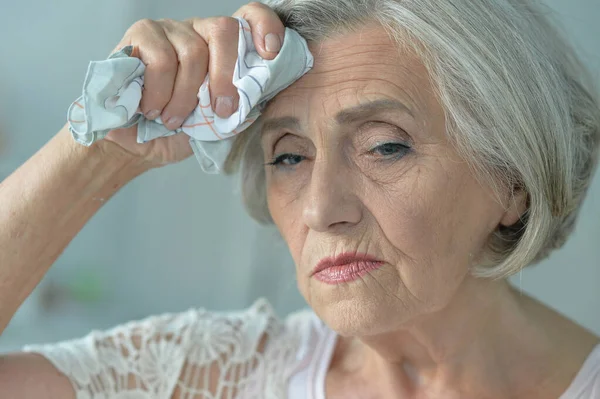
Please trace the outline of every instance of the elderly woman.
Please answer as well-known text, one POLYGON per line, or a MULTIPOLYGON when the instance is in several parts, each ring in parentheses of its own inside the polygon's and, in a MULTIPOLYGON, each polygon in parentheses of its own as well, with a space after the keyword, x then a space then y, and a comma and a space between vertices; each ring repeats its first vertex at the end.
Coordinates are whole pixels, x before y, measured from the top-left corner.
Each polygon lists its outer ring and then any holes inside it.
MULTIPOLYGON (((542 259, 564 243, 574 224, 596 164, 600 132, 600 105, 576 56, 532 1, 502 0, 272 0, 269 5, 249 4, 235 14, 249 20, 258 54, 272 60, 280 49, 286 25, 303 35, 314 55, 314 68, 270 101, 261 118, 237 138, 225 166, 242 174, 244 199, 253 217, 277 225, 295 260, 298 286, 312 310, 300 311, 280 322, 263 299, 243 312, 218 314, 200 310, 148 318, 70 342, 27 348, 21 353, 4 356, 0 362, 0 390, 3 398, 474 398, 600 398, 600 338, 509 285, 505 278, 542 259)), ((0 327, 4 326, 67 244, 108 197, 144 171, 191 156, 188 138, 180 134, 141 144, 135 143, 135 128, 112 131, 107 138, 87 148, 74 142, 65 128, 1 185, 0 262, 0 327)), ((129 30, 120 45, 132 44, 147 67, 141 108, 150 120, 160 115, 169 128, 177 128, 197 104, 195 95, 208 72, 213 109, 220 116, 231 115, 239 100, 231 80, 236 57, 237 23, 232 17, 184 21, 140 21, 129 30)))

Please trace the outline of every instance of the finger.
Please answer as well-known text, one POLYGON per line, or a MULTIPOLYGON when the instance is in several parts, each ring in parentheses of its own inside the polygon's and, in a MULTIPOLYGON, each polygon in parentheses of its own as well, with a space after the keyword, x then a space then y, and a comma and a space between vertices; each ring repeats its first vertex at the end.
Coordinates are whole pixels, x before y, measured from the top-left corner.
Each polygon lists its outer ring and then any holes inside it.
POLYGON ((234 13, 233 17, 240 17, 246 20, 250 26, 252 33, 253 41, 258 53, 262 58, 270 60, 274 59, 277 55, 283 43, 285 35, 285 28, 282 22, 276 13, 269 6, 256 2, 252 2, 242 7, 234 13))
POLYGON ((237 109, 239 101, 237 90, 232 81, 238 54, 237 54, 239 30, 239 21, 230 17, 217 17, 203 20, 194 20, 194 29, 200 34, 207 44, 209 49, 209 72, 211 102, 213 109, 217 115, 223 118, 229 117, 237 109))
POLYGON ((179 62, 171 98, 163 110, 161 117, 167 128, 173 130, 181 126, 186 117, 191 113, 198 103, 198 91, 207 74, 208 68, 209 50, 207 44, 193 28, 189 22, 177 22, 169 20, 161 21, 164 31, 168 39, 175 50, 179 62))
POLYGON ((136 54, 146 66, 144 77, 144 87, 140 107, 147 118, 154 119, 160 115, 171 98, 178 67, 177 56, 162 27, 158 22, 150 20, 142 20, 133 25, 129 34, 129 43, 136 48, 136 54))

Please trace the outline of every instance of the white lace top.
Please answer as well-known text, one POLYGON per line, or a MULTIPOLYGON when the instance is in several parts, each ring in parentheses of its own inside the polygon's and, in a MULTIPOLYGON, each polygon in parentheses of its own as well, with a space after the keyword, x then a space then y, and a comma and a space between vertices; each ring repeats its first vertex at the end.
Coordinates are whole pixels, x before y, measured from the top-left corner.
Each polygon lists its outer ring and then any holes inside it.
POLYGON ((287 396, 287 380, 294 371, 301 333, 294 325, 309 317, 308 312, 300 312, 290 318, 287 324, 280 323, 267 300, 260 299, 245 311, 221 313, 195 309, 177 314, 166 314, 128 323, 104 332, 93 331, 84 338, 55 344, 25 347, 23 351, 40 353, 50 360, 56 368, 70 379, 75 389, 77 399, 166 399, 170 398, 219 399, 241 399, 252 398, 281 399, 287 396))
MULTIPOLYGON (((56 368, 70 379, 75 390, 77 399, 255 399, 325 399, 325 378, 336 341, 336 334, 325 326, 312 311, 306 310, 293 313, 282 322, 278 320, 270 304, 261 298, 245 311, 221 313, 195 309, 177 314, 167 314, 125 324, 104 332, 94 331, 84 338, 55 344, 24 347, 24 351, 40 353, 50 360, 56 368)), ((589 356, 573 383, 559 399, 600 399, 600 344, 589 356)))

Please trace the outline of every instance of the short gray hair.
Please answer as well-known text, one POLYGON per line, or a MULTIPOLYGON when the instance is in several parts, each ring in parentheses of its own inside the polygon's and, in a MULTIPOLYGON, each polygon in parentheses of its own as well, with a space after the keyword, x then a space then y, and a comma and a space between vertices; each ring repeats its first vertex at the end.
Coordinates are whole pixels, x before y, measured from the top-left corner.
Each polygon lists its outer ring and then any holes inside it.
MULTIPOLYGON (((310 42, 318 42, 340 33, 356 31, 357 27, 373 22, 381 24, 400 46, 410 46, 419 54, 429 73, 436 93, 445 111, 447 134, 463 158, 469 163, 477 177, 494 182, 494 188, 511 187, 516 191, 523 190, 527 193, 527 211, 514 226, 498 228, 490 239, 484 263, 474 268, 473 273, 479 277, 499 278, 508 276, 546 257, 553 249, 561 247, 574 227, 576 218, 592 178, 598 158, 600 135, 600 109, 597 91, 590 76, 551 18, 551 11, 535 1, 509 0, 266 0, 266 4, 273 8, 287 27, 294 29, 310 42)), ((242 194, 249 213, 261 223, 271 222, 266 200, 265 176, 260 145, 260 120, 247 131, 238 137, 228 161, 228 170, 233 171, 241 167, 242 194)))

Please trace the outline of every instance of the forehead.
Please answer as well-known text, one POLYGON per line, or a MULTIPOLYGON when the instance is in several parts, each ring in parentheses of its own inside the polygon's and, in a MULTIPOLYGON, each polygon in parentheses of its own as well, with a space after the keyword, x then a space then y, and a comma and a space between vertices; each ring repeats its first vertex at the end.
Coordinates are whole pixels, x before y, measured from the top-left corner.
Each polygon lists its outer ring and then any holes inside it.
POLYGON ((399 46, 380 25, 367 25, 356 31, 338 34, 319 43, 308 43, 315 60, 313 69, 285 90, 278 94, 265 111, 265 115, 274 117, 292 114, 300 118, 308 112, 317 109, 336 112, 343 108, 353 107, 362 102, 382 100, 400 101, 414 114, 427 113, 430 108, 436 105, 432 92, 427 71, 417 54, 408 46, 399 46))

